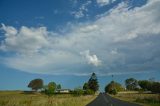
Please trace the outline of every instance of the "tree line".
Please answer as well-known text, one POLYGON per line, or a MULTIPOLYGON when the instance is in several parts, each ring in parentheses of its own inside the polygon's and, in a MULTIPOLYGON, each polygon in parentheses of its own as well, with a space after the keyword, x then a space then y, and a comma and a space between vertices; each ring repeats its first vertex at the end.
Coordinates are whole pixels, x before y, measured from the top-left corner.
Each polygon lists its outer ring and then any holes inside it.
MULTIPOLYGON (((104 89, 106 93, 115 94, 116 94, 121 91, 137 91, 141 92, 146 91, 151 91, 153 93, 160 93, 160 82, 157 82, 153 80, 137 80, 134 78, 129 78, 125 80, 125 87, 124 87, 119 83, 112 80, 109 84, 106 85, 104 89)), ((78 87, 73 90, 72 89, 69 93, 76 95, 92 95, 96 93, 99 89, 99 85, 97 77, 95 73, 92 73, 92 74, 88 81, 83 84, 83 87, 78 87)), ((29 82, 28 87, 35 91, 39 90, 43 93, 47 94, 48 95, 52 95, 57 93, 56 91, 57 89, 61 89, 61 85, 54 82, 50 82, 46 85, 45 86, 42 79, 35 79, 29 82)))
POLYGON ((125 90, 133 91, 137 91, 141 92, 146 91, 151 91, 153 93, 160 93, 160 82, 157 82, 153 80, 137 80, 134 78, 129 78, 125 80, 125 89, 120 83, 114 82, 116 81, 111 81, 110 83, 106 85, 105 90, 106 93, 115 94, 116 94, 121 91, 127 91, 125 90))
MULTIPOLYGON (((43 80, 41 79, 34 79, 30 81, 28 85, 28 87, 32 89, 33 91, 37 91, 39 90, 43 93, 47 94, 48 95, 52 95, 58 93, 60 92, 56 92, 57 89, 61 89, 61 85, 59 84, 54 83, 56 82, 49 82, 48 85, 44 85, 43 80)), ((91 77, 89 78, 88 82, 85 82, 82 89, 82 87, 75 88, 75 89, 70 91, 71 94, 78 95, 91 95, 97 93, 95 92, 99 90, 99 86, 97 77, 95 73, 92 73, 91 77)))

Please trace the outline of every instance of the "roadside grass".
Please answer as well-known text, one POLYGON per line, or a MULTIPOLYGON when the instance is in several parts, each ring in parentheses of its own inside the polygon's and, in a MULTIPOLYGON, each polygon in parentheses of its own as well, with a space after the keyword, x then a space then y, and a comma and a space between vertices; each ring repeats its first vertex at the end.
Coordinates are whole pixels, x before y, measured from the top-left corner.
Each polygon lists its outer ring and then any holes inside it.
POLYGON ((50 96, 50 97, 46 95, 40 93, 26 94, 21 91, 0 91, 0 106, 84 106, 88 104, 90 102, 96 98, 95 94, 94 96, 74 96, 70 94, 62 94, 50 96))
POLYGON ((160 94, 152 94, 138 93, 119 93, 116 95, 112 97, 114 97, 119 99, 122 100, 126 101, 131 102, 137 103, 144 106, 160 106, 160 94))

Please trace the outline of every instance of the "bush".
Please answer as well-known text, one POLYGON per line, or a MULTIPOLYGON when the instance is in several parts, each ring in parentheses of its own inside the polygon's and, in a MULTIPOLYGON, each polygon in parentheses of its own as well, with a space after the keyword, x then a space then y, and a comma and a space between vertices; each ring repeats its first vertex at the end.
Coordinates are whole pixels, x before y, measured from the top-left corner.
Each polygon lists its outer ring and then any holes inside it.
POLYGON ((113 89, 109 91, 109 94, 116 95, 118 93, 116 89, 113 89))
POLYGON ((89 89, 88 89, 83 93, 86 95, 94 95, 95 94, 93 90, 89 89))
POLYGON ((74 95, 76 96, 80 96, 84 94, 84 91, 81 89, 75 89, 73 92, 74 95))
POLYGON ((154 93, 160 93, 160 83, 158 82, 153 82, 152 84, 151 91, 154 93))
POLYGON ((49 96, 53 95, 55 92, 56 87, 56 83, 54 82, 50 82, 45 88, 44 86, 45 92, 44 90, 45 94, 47 94, 49 96))

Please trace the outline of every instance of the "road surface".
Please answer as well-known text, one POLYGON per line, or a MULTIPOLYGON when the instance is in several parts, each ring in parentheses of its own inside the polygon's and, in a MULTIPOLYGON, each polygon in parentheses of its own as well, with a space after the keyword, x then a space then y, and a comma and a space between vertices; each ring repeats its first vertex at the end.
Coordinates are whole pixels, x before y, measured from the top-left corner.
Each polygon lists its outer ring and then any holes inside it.
POLYGON ((141 106, 136 104, 135 104, 123 101, 117 99, 109 96, 109 95, 101 93, 100 93, 98 97, 90 103, 87 105, 85 106, 141 106))

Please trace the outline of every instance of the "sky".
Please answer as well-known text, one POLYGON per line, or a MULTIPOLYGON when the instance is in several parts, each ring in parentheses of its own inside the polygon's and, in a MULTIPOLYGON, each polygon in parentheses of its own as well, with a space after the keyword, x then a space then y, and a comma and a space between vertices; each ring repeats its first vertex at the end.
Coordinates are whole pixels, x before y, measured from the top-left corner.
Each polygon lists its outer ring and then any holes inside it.
POLYGON ((0 90, 28 90, 27 85, 32 79, 38 78, 42 78, 45 84, 51 81, 62 84, 62 88, 68 88, 73 89, 76 87, 83 86, 83 83, 88 81, 91 73, 96 72, 100 86, 100 90, 103 90, 105 85, 112 80, 111 75, 114 75, 114 80, 124 85, 124 80, 127 78, 133 77, 139 80, 153 78, 158 82, 160 79, 160 35, 160 17, 159 10, 160 0, 13 0, 15 1, 7 0, 0 0, 0 86, 0 90))

